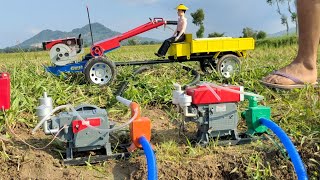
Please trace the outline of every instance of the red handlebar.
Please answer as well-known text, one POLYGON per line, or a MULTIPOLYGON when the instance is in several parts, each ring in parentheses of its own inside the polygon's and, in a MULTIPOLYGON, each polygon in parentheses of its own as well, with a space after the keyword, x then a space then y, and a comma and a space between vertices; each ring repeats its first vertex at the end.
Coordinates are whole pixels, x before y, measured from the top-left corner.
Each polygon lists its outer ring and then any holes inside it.
POLYGON ((106 40, 101 41, 94 44, 91 48, 91 55, 94 56, 101 56, 107 51, 120 47, 120 42, 124 40, 137 35, 145 32, 158 27, 166 24, 166 21, 162 18, 154 18, 153 21, 147 23, 137 27, 129 31, 106 40))

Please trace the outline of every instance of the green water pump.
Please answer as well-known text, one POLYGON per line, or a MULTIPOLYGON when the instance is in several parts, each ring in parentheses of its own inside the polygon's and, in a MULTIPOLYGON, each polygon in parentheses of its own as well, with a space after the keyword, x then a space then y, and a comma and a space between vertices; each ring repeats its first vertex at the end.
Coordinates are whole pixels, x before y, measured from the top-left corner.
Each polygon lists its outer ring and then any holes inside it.
POLYGON ((258 105, 258 102, 255 96, 246 95, 243 97, 249 101, 249 105, 248 109, 241 113, 242 119, 243 117, 246 121, 246 122, 248 129, 246 133, 247 134, 251 135, 263 133, 267 132, 268 127, 261 125, 261 124, 259 120, 261 118, 265 118, 270 119, 271 114, 271 110, 270 107, 258 105))

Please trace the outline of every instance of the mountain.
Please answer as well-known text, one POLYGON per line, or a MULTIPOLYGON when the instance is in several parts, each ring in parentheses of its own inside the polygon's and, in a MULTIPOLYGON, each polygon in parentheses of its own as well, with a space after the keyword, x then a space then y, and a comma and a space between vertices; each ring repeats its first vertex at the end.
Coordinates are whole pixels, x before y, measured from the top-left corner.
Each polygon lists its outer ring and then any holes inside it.
MULTIPOLYGON (((270 34, 269 33, 268 37, 276 37, 280 36, 287 35, 287 31, 285 30, 281 31, 280 31, 276 33, 270 34)), ((293 28, 289 28, 289 34, 294 34, 296 32, 296 28, 294 26, 293 28)))
MULTIPOLYGON (((42 47, 42 42, 61 38, 70 37, 78 37, 80 33, 84 41, 84 44, 89 45, 91 45, 91 37, 90 32, 89 25, 85 25, 84 27, 80 28, 73 29, 71 32, 55 31, 49 30, 49 29, 41 31, 41 32, 19 44, 18 45, 11 48, 20 47, 25 49, 27 48, 38 47, 42 47)), ((120 32, 117 32, 110 29, 99 23, 92 23, 91 26, 92 26, 92 30, 94 42, 96 42, 121 34, 120 32)), ((141 43, 148 41, 152 41, 157 42, 160 40, 149 38, 136 36, 137 41, 141 43)), ((123 45, 125 45, 129 42, 126 40, 120 43, 123 45)))

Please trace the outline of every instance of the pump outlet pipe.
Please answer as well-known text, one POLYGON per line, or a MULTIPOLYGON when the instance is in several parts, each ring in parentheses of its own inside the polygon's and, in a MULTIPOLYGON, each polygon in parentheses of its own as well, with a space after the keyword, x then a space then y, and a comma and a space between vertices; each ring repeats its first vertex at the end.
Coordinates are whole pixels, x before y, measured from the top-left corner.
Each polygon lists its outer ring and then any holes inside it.
POLYGON ((267 127, 273 131, 277 136, 280 140, 286 149, 292 162, 298 178, 298 180, 307 180, 308 178, 307 174, 306 169, 303 162, 302 162, 301 158, 296 149, 294 145, 286 134, 277 124, 270 120, 265 118, 260 118, 259 120, 261 124, 267 127))
POLYGON ((157 180, 158 178, 157 169, 156 158, 153 150, 150 143, 148 141, 144 136, 141 136, 139 139, 140 144, 141 144, 145 154, 147 161, 148 179, 149 180, 157 180))

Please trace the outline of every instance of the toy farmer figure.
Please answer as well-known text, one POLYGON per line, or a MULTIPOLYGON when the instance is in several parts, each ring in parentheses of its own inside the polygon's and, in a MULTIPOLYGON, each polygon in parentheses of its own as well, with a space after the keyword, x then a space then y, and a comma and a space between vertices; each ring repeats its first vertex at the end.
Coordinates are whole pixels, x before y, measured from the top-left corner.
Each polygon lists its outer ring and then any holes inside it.
POLYGON ((171 44, 172 43, 179 42, 183 42, 185 39, 185 33, 187 25, 187 20, 185 17, 185 13, 188 8, 185 5, 181 4, 180 5, 176 7, 177 12, 179 17, 177 27, 172 37, 169 38, 165 40, 160 48, 157 53, 154 54, 158 56, 159 57, 164 57, 166 54, 171 44))

